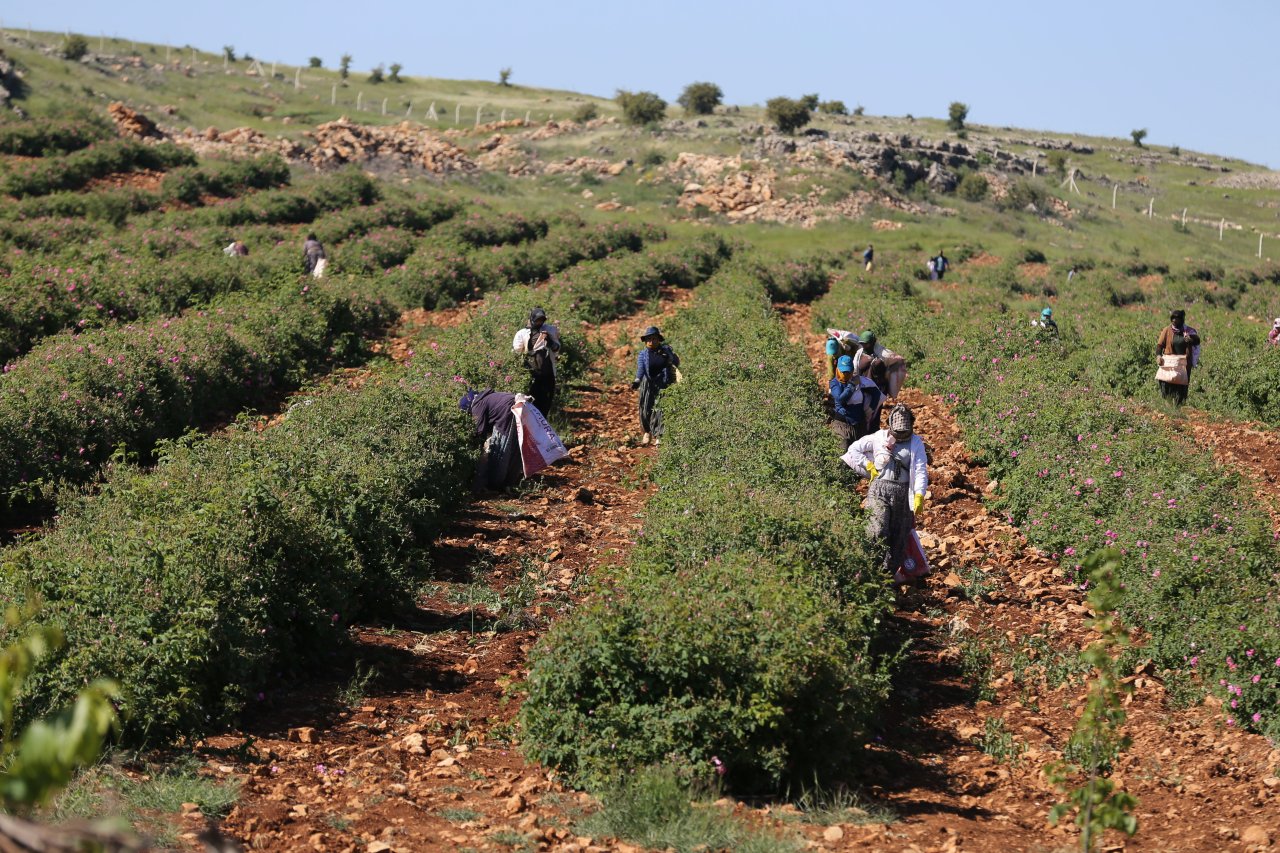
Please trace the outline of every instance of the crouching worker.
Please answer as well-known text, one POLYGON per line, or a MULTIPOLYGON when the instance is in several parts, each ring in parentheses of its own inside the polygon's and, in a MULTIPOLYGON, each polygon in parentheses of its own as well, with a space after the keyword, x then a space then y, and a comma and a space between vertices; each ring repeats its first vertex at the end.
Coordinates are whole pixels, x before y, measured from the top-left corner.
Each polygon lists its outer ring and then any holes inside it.
POLYGON ((905 565, 915 523, 915 515, 921 510, 928 487, 926 452, 923 442, 914 432, 914 414, 908 406, 900 404, 892 409, 888 418, 889 428, 868 434, 851 445, 842 460, 861 475, 871 480, 867 498, 867 536, 881 544, 885 549, 883 566, 887 574, 894 575, 905 565))
POLYGON ((500 490, 515 485, 523 477, 529 477, 569 454, 566 447, 527 395, 489 390, 477 391, 469 389, 459 401, 459 407, 471 414, 475 423, 474 438, 484 445, 479 461, 472 490, 500 490))
POLYGON ((473 490, 478 491, 485 489, 500 490, 515 484, 521 479, 522 471, 517 425, 513 410, 516 400, 516 394, 485 389, 480 391, 468 390, 459 402, 459 407, 472 415, 475 425, 474 438, 482 444, 482 452, 477 467, 473 490))

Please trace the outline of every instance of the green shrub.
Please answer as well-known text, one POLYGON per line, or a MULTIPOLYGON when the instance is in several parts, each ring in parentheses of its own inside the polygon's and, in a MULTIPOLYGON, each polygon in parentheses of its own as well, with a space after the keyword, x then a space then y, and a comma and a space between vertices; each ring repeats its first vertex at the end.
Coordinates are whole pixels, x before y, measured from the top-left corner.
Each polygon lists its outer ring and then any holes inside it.
POLYGON ((686 86, 677 101, 688 115, 708 115, 713 113, 715 108, 722 103, 723 93, 720 87, 714 83, 704 82, 695 82, 686 86))
POLYGON ((618 90, 615 98, 623 112, 626 121, 633 125, 644 125, 659 121, 664 118, 667 104, 664 100, 654 93, 645 91, 635 92, 624 90, 618 90))
POLYGON ((71 61, 78 61, 88 54, 89 50, 89 44, 87 39, 81 35, 75 34, 69 36, 65 39, 61 48, 61 54, 64 59, 71 61))
POLYGON ((848 109, 842 100, 831 100, 819 103, 817 108, 819 112, 830 115, 838 115, 842 116, 850 114, 848 109))
POLYGON ((1039 211, 1044 211, 1046 204, 1047 194, 1041 186, 1026 179, 1019 179, 1010 184, 1005 195, 996 202, 997 207, 1002 210, 1011 211, 1023 211, 1029 206, 1033 206, 1039 211))
POLYGON ((110 136, 110 129, 98 118, 87 118, 74 120, 35 119, 0 123, 0 153, 36 157, 70 153, 87 147, 110 136))
POLYGON ((811 116, 809 107, 801 101, 784 97, 775 97, 766 102, 766 119, 775 124, 781 133, 791 134, 808 124, 811 116))
POLYGON ((571 119, 578 123, 584 124, 598 118, 599 112, 596 104, 591 102, 580 104, 571 115, 571 119))
POLYGON ((957 187, 957 192, 963 199, 973 202, 981 201, 988 195, 989 185, 987 178, 978 172, 968 172, 961 179, 957 187))
POLYGON ((965 129, 965 121, 967 117, 969 109, 968 105, 961 102, 956 101, 949 104, 948 117, 948 127, 953 131, 959 132, 965 129))

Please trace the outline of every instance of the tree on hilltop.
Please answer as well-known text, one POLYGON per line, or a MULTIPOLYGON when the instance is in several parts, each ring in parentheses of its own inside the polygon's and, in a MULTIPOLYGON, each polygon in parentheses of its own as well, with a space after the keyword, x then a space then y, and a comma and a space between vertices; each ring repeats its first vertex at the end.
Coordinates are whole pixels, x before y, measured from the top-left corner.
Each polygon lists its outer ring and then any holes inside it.
POLYGON ((76 34, 68 37, 64 42, 61 51, 63 58, 72 61, 77 61, 84 57, 89 51, 89 43, 84 36, 76 34))
POLYGON ((1132 138, 1133 143, 1136 147, 1143 148, 1143 140, 1147 137, 1148 133, 1146 128, 1131 130, 1130 134, 1132 138))
POLYGON ((816 93, 803 95, 799 98, 799 102, 807 108, 811 112, 817 110, 819 103, 819 95, 816 93))
POLYGON ((628 123, 635 125, 646 125, 660 120, 665 117, 667 103, 655 93, 646 91, 632 92, 625 90, 618 90, 615 97, 628 123))
POLYGON ((389 74, 387 78, 389 82, 398 83, 402 82, 402 78, 398 75, 404 66, 397 62, 392 62, 389 68, 389 74))
POLYGON ((694 82, 685 87, 677 102, 684 110, 687 115, 707 115, 713 113, 715 107, 722 103, 723 94, 721 89, 718 85, 708 82, 694 82))
POLYGON ((499 86, 509 87, 511 85, 509 81, 512 74, 512 67, 505 67, 499 70, 499 86))
POLYGON ((383 65, 379 64, 372 69, 368 78, 368 82, 372 84, 381 84, 384 80, 385 74, 383 65))
POLYGON ((352 56, 349 54, 343 54, 340 59, 339 70, 340 77, 344 82, 349 78, 350 66, 352 62, 352 56))
POLYGON ((779 131, 783 133, 792 134, 809 123, 811 119, 811 112, 805 101, 784 97, 775 97, 766 102, 766 118, 776 125, 779 131))
POLYGON ((966 104, 957 101, 950 104, 949 109, 948 127, 952 130, 958 132, 964 130, 969 108, 966 104))
POLYGON ((315 56, 311 56, 308 61, 310 68, 323 68, 323 61, 321 57, 315 56))

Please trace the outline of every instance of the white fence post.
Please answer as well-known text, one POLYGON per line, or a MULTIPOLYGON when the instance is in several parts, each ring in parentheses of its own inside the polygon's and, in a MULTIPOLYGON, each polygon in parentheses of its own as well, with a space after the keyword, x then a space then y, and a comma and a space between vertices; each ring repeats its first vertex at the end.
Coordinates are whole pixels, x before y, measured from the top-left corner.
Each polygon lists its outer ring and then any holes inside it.
POLYGON ((405 115, 406 118, 409 118, 412 110, 412 103, 410 102, 407 108, 405 115))
POLYGON ((505 122, 506 120, 506 110, 505 108, 501 111, 500 120, 500 121, 505 122))
POLYGON ((1219 235, 1219 240, 1222 241, 1223 237, 1223 232, 1225 225, 1225 218, 1220 220, 1219 235))
POLYGON ((357 112, 361 111, 362 107, 362 92, 358 92, 357 100, 356 105, 356 110, 357 112))
POLYGON ((331 92, 331 106, 336 106, 336 94, 337 84, 333 84, 331 92))
POLYGON ((1181 226, 1185 231, 1186 225, 1186 220, 1187 208, 1184 207, 1182 214, 1181 221, 1181 226))
POLYGON ((1261 232, 1259 235, 1259 241, 1258 252, 1257 257, 1261 259, 1262 257, 1263 234, 1261 232))
POLYGON ((461 105, 460 103, 456 105, 455 114, 455 125, 460 124, 461 105))
POLYGON ((526 111, 525 121, 526 125, 530 123, 530 119, 531 111, 526 111))
POLYGON ((477 108, 475 122, 475 126, 477 127, 481 124, 482 107, 478 106, 477 108))
POLYGON ((1148 217, 1153 219, 1153 214, 1154 198, 1151 198, 1149 204, 1148 217))
POLYGON ((1113 211, 1116 207, 1116 200, 1118 189, 1118 184, 1113 185, 1113 201, 1112 205, 1113 211))
POLYGON ((387 101, 388 99, 384 97, 382 102, 381 113, 384 117, 386 114, 387 101))
POLYGON ((295 70, 295 74, 294 87, 295 91, 300 91, 301 86, 300 83, 300 76, 301 68, 299 67, 295 70))

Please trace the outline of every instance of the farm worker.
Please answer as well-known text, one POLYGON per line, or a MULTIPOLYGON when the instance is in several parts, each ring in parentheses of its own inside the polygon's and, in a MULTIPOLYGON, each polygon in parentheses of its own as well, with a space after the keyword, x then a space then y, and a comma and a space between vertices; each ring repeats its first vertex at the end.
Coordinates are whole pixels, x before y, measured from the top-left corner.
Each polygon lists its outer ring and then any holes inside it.
POLYGON ((247 247, 241 240, 235 240, 222 250, 224 254, 231 257, 246 256, 250 253, 247 247))
POLYGON ((513 338, 512 347, 514 352, 523 354, 525 366, 531 377, 530 393, 535 405, 544 415, 549 412, 554 402, 556 390, 556 360, 561 348, 561 341, 558 330, 554 325, 548 324, 546 312, 541 307, 534 307, 529 314, 529 325, 517 331, 513 338))
POLYGON ((825 342, 825 354, 824 363, 826 377, 829 383, 835 376, 840 349, 838 341, 834 338, 828 337, 825 342))
POLYGON ((1268 340, 1270 344, 1280 346, 1280 317, 1276 317, 1274 321, 1273 326, 1268 334, 1268 340))
POLYGON ((828 382, 835 376, 837 359, 842 355, 854 356, 857 352, 860 345, 860 341, 857 335, 851 332, 828 329, 829 337, 826 344, 826 373, 825 377, 828 382))
POLYGON ((905 381, 907 365, 905 359, 879 343, 875 331, 867 330, 860 335, 861 345, 854 358, 856 372, 871 379, 884 397, 896 397, 905 381))
POLYGON ((865 266, 865 271, 869 273, 873 270, 874 254, 874 249, 872 244, 868 244, 867 248, 862 255, 865 266))
POLYGON ((907 405, 899 404, 889 413, 889 427, 869 434, 855 441, 841 459, 860 474, 871 479, 867 500, 867 535, 885 548, 883 567, 889 575, 903 566, 916 515, 921 511, 928 484, 924 443, 914 432, 914 414, 907 405))
POLYGON ((663 431, 662 411, 656 406, 660 392, 679 380, 679 358, 656 326, 649 326, 642 334, 640 338, 644 345, 638 354, 636 375, 631 387, 639 392, 639 416, 642 432, 641 445, 658 444, 663 431))
POLYGON ((304 242, 303 249, 303 263, 305 273, 317 278, 321 278, 327 265, 327 256, 323 247, 314 233, 310 233, 304 242))
POLYGON ((497 392, 491 389, 478 391, 469 389, 459 401, 459 407, 472 415, 475 425, 474 437, 484 445, 477 467, 474 488, 477 492, 483 488, 499 490, 521 480, 522 468, 516 422, 512 409, 515 403, 515 394, 507 392, 497 392))
POLYGON ((1157 378, 1162 396, 1173 400, 1180 405, 1186 401, 1190 372, 1199 362, 1201 340, 1197 330, 1185 324, 1185 310, 1175 308, 1170 315, 1170 324, 1161 331, 1157 341, 1157 355, 1161 365, 1157 378))
POLYGON ((847 355, 838 357, 835 376, 829 380, 829 391, 832 402, 832 427, 845 449, 865 432, 864 396, 860 377, 855 374, 853 358, 847 355))
POLYGON ((933 260, 933 271, 935 280, 943 280, 945 273, 949 268, 949 261, 941 249, 938 254, 933 260))
POLYGON ((1042 311, 1039 318, 1032 321, 1032 326, 1048 330, 1050 334, 1056 337, 1059 331, 1058 326, 1052 316, 1053 312, 1051 307, 1045 307, 1042 311))

